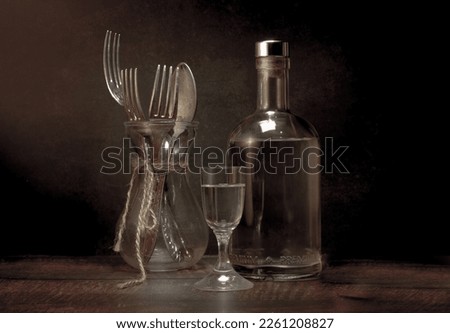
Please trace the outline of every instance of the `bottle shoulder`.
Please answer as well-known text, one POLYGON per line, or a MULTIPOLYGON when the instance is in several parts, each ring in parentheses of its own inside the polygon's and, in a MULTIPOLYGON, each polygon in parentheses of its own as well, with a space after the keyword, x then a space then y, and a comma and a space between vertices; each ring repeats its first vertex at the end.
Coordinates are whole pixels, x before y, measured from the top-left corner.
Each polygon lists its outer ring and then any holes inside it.
POLYGON ((295 115, 288 111, 266 111, 264 112, 258 111, 244 118, 236 128, 230 134, 230 141, 255 140, 278 139, 291 139, 314 138, 318 138, 318 134, 313 125, 303 118, 295 115))

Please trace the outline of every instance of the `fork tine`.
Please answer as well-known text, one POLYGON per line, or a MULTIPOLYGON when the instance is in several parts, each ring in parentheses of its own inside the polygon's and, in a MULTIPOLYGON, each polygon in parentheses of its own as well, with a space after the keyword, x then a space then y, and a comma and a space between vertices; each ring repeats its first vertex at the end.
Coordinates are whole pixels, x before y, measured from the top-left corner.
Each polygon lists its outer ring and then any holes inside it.
POLYGON ((163 68, 161 78, 160 88, 159 91, 158 108, 158 116, 162 116, 162 114, 160 114, 161 110, 161 105, 164 88, 166 79, 166 65, 164 65, 163 68))
POLYGON ((127 96, 127 91, 128 87, 126 75, 126 68, 125 70, 121 70, 120 73, 121 79, 123 83, 122 90, 123 88, 123 97, 124 95, 123 101, 123 105, 127 114, 129 119, 132 120, 130 116, 129 107, 127 96))
POLYGON ((153 87, 148 114, 149 112, 149 118, 151 118, 153 116, 157 116, 158 111, 157 107, 156 110, 152 110, 155 108, 155 100, 156 94, 158 90, 159 85, 160 67, 162 66, 158 65, 155 73, 155 77, 153 87))
POLYGON ((114 33, 108 29, 105 36, 103 52, 103 64, 105 80, 109 91, 111 95, 119 104, 123 105, 123 97, 121 85, 122 85, 121 78, 119 60, 120 34, 114 33))
POLYGON ((104 74, 107 86, 111 93, 110 82, 111 77, 110 56, 110 51, 111 35, 111 31, 107 30, 105 37, 104 43, 103 56, 103 64, 104 74))
POLYGON ((127 87, 126 92, 126 98, 127 98, 130 109, 131 114, 133 118, 133 120, 137 120, 136 115, 134 101, 133 97, 134 93, 133 74, 133 70, 131 67, 130 69, 126 69, 126 83, 127 87))
POLYGON ((171 66, 170 65, 167 77, 167 84, 165 85, 166 89, 165 95, 166 95, 163 111, 161 117, 167 117, 167 115, 169 104, 169 96, 171 92, 171 82, 173 67, 171 66))
POLYGON ((120 72, 119 59, 120 37, 120 34, 114 33, 113 41, 112 60, 114 83, 117 88, 120 89, 121 84, 120 79, 119 70, 120 72))
POLYGON ((145 117, 142 110, 142 106, 141 106, 139 93, 137 77, 137 68, 134 69, 134 76, 132 68, 130 71, 131 77, 130 75, 131 91, 132 104, 134 108, 134 112, 135 116, 137 116, 138 120, 143 120, 145 117))
POLYGON ((178 100, 178 82, 179 70, 179 66, 177 66, 171 78, 171 81, 169 86, 170 92, 170 96, 168 96, 169 101, 168 102, 168 118, 172 118, 171 119, 176 117, 176 112, 178 100))
POLYGON ((158 115, 158 106, 156 103, 157 94, 159 90, 159 79, 161 72, 161 64, 156 67, 155 79, 153 83, 152 97, 150 99, 150 105, 148 110, 149 116, 150 119, 153 116, 157 117, 158 115))

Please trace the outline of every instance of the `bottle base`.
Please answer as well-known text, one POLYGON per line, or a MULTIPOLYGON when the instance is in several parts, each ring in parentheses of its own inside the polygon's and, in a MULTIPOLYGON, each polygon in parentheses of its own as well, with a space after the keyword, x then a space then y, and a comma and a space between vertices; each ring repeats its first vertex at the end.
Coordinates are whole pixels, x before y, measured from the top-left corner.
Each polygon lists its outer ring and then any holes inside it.
POLYGON ((246 278, 257 280, 266 281, 288 281, 307 280, 311 280, 318 279, 322 270, 322 263, 317 263, 317 264, 306 266, 289 267, 283 266, 251 266, 233 265, 234 269, 241 275, 246 278))

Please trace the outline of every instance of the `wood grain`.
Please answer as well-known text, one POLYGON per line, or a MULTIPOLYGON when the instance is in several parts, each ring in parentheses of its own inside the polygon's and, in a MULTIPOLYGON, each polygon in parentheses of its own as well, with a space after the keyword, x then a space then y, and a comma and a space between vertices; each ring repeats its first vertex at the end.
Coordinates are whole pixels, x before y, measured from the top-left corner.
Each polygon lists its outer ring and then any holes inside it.
POLYGON ((205 312, 286 312, 290 313, 311 312, 450 312, 450 266, 434 266, 371 262, 348 263, 329 267, 325 270, 320 280, 290 282, 256 281, 253 289, 245 291, 224 293, 199 291, 193 288, 193 284, 207 273, 215 259, 208 256, 194 268, 175 272, 151 273, 144 285, 124 290, 117 288, 117 284, 136 276, 136 271, 124 264, 120 257, 88 257, 78 258, 56 257, 43 258, 15 258, 3 259, 0 263, 0 312, 205 312))

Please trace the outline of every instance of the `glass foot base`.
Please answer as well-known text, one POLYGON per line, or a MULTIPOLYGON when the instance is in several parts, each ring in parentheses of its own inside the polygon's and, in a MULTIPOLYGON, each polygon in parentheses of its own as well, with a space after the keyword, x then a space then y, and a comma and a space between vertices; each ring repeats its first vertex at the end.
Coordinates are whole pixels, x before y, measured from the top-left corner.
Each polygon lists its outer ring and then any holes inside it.
POLYGON ((241 276, 233 270, 225 271, 220 271, 214 270, 201 280, 195 283, 194 287, 200 290, 209 291, 234 291, 250 289, 253 287, 253 283, 247 280, 241 276))

